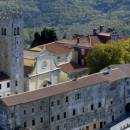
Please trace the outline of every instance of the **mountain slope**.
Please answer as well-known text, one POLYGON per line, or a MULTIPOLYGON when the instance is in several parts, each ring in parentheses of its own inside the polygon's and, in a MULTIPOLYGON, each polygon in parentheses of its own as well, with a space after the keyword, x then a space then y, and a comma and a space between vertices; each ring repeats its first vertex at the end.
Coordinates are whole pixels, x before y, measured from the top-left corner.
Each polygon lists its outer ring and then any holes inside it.
MULTIPOLYGON (((60 37, 66 33, 68 37, 71 37, 74 33, 85 34, 86 34, 92 31, 91 30, 99 25, 104 25, 107 27, 109 26, 114 27, 118 30, 123 32, 125 34, 130 34, 130 0, 104 0, 106 1, 100 0, 18 0, 18 2, 14 2, 12 5, 13 0, 10 0, 12 1, 8 3, 10 9, 11 8, 17 8, 19 3, 24 12, 25 27, 31 29, 27 29, 30 34, 32 34, 32 30, 33 31, 39 30, 39 28, 46 26, 54 27, 56 29, 59 36, 60 37), (33 28, 36 27, 38 28, 33 28)), ((6 7, 5 3, 1 0, 0 3, 0 8, 5 7, 6 7)), ((30 38, 29 36, 28 34, 28 38, 30 38)))

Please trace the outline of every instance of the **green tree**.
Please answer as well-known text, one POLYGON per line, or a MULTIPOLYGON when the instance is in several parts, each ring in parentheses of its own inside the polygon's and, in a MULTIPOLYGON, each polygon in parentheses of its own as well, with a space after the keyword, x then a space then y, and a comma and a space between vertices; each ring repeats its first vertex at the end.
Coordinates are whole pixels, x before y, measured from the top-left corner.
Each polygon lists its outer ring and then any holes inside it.
POLYGON ((31 48, 39 45, 45 44, 56 41, 57 40, 57 36, 55 30, 52 28, 44 28, 41 32, 41 36, 37 31, 34 35, 34 39, 31 45, 31 48))
POLYGON ((94 73, 99 71, 104 68, 112 64, 121 64, 125 62, 124 59, 125 54, 125 50, 121 45, 117 43, 118 44, 112 44, 102 45, 102 44, 100 45, 96 45, 92 50, 87 60, 88 64, 88 66, 90 73, 94 73))
POLYGON ((55 30, 52 28, 44 28, 41 33, 41 40, 44 44, 55 41, 57 40, 57 36, 55 30))
POLYGON ((34 39, 31 45, 31 48, 41 44, 41 37, 39 33, 37 31, 34 35, 34 39))

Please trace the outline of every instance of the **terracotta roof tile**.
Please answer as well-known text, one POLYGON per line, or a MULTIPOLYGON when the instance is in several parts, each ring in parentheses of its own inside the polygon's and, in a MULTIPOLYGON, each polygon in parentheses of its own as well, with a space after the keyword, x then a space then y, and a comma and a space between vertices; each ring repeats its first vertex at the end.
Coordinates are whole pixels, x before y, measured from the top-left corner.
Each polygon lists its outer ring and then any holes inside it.
POLYGON ((64 64, 59 66, 63 72, 69 73, 73 73, 80 72, 87 69, 86 67, 82 67, 74 64, 72 63, 66 63, 68 64, 64 64))
POLYGON ((62 45, 58 44, 54 42, 52 43, 51 43, 44 45, 38 46, 39 48, 44 49, 45 48, 49 51, 57 55, 71 52, 73 50, 69 48, 62 45))
POLYGON ((77 39, 69 40, 64 40, 56 41, 57 43, 66 45, 67 46, 75 47, 76 46, 82 48, 89 48, 87 49, 94 47, 92 46, 101 42, 99 38, 97 37, 99 36, 85 36, 87 37, 83 37, 79 38, 79 42, 78 43, 77 39))

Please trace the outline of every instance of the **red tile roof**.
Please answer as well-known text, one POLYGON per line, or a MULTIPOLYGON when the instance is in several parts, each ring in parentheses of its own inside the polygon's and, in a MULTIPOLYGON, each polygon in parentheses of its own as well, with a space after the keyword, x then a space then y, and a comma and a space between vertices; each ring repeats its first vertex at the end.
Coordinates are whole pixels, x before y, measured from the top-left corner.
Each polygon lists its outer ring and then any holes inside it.
POLYGON ((51 43, 44 45, 38 46, 39 48, 44 49, 45 48, 49 51, 57 55, 66 53, 70 53, 72 50, 72 49, 62 45, 58 44, 54 42, 52 43, 51 43))
POLYGON ((79 38, 79 41, 76 40, 78 39, 68 40, 64 40, 56 41, 56 43, 63 44, 66 46, 75 47, 85 48, 89 49, 93 47, 93 45, 97 44, 101 42, 99 38, 97 37, 99 36, 85 36, 87 37, 83 37, 79 38))
POLYGON ((68 64, 64 64, 59 66, 63 72, 70 73, 68 74, 72 73, 75 73, 80 72, 87 69, 86 67, 83 67, 76 65, 72 63, 66 63, 68 64))

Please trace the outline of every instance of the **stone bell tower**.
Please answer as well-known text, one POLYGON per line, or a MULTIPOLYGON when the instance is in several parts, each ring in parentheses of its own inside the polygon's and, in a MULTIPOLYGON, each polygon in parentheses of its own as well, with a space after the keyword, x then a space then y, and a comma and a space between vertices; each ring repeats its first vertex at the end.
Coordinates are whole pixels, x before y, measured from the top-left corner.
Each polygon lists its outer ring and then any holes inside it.
POLYGON ((11 94, 15 94, 20 93, 24 91, 24 74, 23 67, 23 28, 22 13, 18 11, 11 11, 7 10, 5 11, 1 11, 0 14, 0 70, 8 75, 9 75, 11 82, 10 86, 11 88, 11 94))

